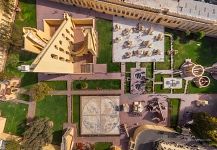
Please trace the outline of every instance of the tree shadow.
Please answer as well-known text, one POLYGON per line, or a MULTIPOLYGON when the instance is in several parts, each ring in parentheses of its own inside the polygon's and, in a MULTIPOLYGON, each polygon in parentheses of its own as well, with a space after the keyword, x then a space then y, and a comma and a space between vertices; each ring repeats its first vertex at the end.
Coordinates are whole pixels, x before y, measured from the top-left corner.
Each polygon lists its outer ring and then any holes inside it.
POLYGON ((32 4, 35 4, 36 2, 36 0, 20 0, 20 2, 32 4))
POLYGON ((63 130, 57 130, 59 131, 54 131, 53 134, 53 138, 52 143, 56 145, 60 145, 62 140, 63 130))
POLYGON ((31 85, 36 84, 38 82, 38 78, 37 73, 29 73, 31 72, 24 74, 23 78, 21 80, 21 87, 27 87, 31 85))
POLYGON ((21 136, 22 134, 23 136, 23 132, 24 133, 26 128, 26 124, 27 120, 26 119, 22 120, 20 124, 19 123, 17 129, 16 134, 21 136))
POLYGON ((31 53, 26 51, 22 51, 22 49, 19 53, 19 59, 22 63, 23 62, 31 61, 36 58, 37 54, 31 53))

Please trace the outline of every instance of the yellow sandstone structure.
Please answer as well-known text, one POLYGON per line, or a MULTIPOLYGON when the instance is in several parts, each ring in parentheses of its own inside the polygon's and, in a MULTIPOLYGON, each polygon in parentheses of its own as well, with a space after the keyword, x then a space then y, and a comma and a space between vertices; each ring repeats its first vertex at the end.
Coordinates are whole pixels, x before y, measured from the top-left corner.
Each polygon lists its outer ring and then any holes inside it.
POLYGON ((98 12, 109 14, 111 15, 124 17, 128 18, 148 21, 154 23, 160 24, 166 27, 173 28, 186 31, 187 30, 194 32, 203 31, 209 36, 217 36, 217 6, 212 4, 191 0, 52 0, 50 1, 60 2, 66 4, 72 5, 89 9, 94 10, 98 12))
POLYGON ((93 73, 93 65, 97 56, 97 34, 95 28, 95 19, 91 18, 78 19, 70 17, 66 12, 64 15, 64 19, 47 19, 43 20, 44 27, 44 31, 39 30, 34 28, 27 27, 23 28, 24 36, 24 48, 25 50, 39 55, 37 57, 34 61, 29 67, 24 65, 18 68, 22 71, 28 71, 33 72, 55 74, 55 73, 62 74, 87 73, 93 73))
POLYGON ((74 135, 75 137, 74 132, 74 128, 68 128, 66 132, 64 134, 62 138, 61 149, 62 150, 72 150, 74 145, 75 140, 74 137, 75 139, 74 135))

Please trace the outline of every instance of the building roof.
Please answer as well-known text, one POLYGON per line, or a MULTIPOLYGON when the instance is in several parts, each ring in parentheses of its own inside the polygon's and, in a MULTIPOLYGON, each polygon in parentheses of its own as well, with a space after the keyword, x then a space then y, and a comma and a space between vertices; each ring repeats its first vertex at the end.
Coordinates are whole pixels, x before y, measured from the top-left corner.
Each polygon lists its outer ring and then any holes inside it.
POLYGON ((152 0, 125 0, 126 3, 129 3, 144 6, 156 9, 165 10, 165 9, 169 10, 169 12, 173 13, 177 13, 181 15, 184 15, 192 17, 201 18, 207 20, 217 21, 217 5, 207 3, 193 0, 152 0))
POLYGON ((54 19, 44 20, 44 32, 33 28, 23 28, 24 34, 24 49, 32 52, 38 54, 38 55, 30 67, 32 72, 55 73, 71 74, 74 73, 81 73, 80 65, 87 63, 92 63, 94 59, 86 59, 97 55, 96 40, 95 21, 93 18, 75 19, 71 17, 67 14, 64 14, 64 19, 60 20, 58 19, 54 19))

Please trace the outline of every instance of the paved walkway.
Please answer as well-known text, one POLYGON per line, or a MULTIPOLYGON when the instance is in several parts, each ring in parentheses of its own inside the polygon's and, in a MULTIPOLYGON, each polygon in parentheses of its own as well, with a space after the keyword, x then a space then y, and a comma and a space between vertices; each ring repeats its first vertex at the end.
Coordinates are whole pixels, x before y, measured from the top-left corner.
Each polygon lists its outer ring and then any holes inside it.
POLYGON ((36 111, 36 102, 34 101, 33 101, 29 102, 27 117, 27 121, 29 121, 27 122, 32 121, 32 119, 34 119, 36 111))
POLYGON ((88 74, 80 75, 82 74, 62 75, 52 75, 42 74, 38 74, 38 80, 41 81, 63 81, 72 80, 70 81, 75 80, 95 80, 99 79, 97 80, 103 79, 101 80, 112 79, 110 80, 115 79, 120 79, 122 78, 122 74, 120 73, 99 73, 95 74, 88 74))
POLYGON ((173 70, 154 70, 154 74, 173 74, 173 70))
POLYGON ((120 145, 120 137, 118 136, 97 136, 99 137, 95 136, 92 136, 88 137, 78 137, 76 138, 76 142, 88 142, 92 143, 99 142, 110 142, 114 144, 115 145, 120 145))
POLYGON ((46 18, 49 19, 62 19, 63 17, 63 13, 66 12, 73 16, 74 17, 80 18, 91 17, 102 18, 110 20, 112 20, 112 15, 105 14, 101 13, 91 10, 78 7, 73 6, 71 5, 67 5, 50 1, 44 0, 38 0, 36 1, 37 7, 37 11, 36 9, 37 15, 37 26, 39 29, 43 29, 43 22, 42 20, 46 18))
POLYGON ((121 95, 122 91, 120 90, 75 90, 70 92, 68 91, 53 91, 49 94, 54 95, 69 95, 67 96, 72 95, 121 95))

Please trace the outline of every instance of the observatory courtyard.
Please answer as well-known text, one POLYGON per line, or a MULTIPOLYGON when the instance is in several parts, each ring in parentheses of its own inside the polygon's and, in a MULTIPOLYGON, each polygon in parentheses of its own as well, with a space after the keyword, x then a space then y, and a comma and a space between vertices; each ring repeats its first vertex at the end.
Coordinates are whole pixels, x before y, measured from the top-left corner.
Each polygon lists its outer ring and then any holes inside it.
MULTIPOLYGON (((49 144, 41 142, 46 150, 109 150, 197 150, 216 150, 216 138, 209 138, 210 134, 216 135, 215 128, 211 131, 206 126, 217 117, 217 42, 216 15, 217 7, 213 1, 206 2, 191 0, 83 0, 37 0, 31 3, 26 0, 19 1, 20 9, 16 8, 18 15, 14 24, 19 28, 16 34, 22 33, 19 40, 22 44, 14 42, 15 47, 7 52, 7 59, 4 71, 1 75, 0 88, 0 121, 2 125, 0 131, 0 148, 8 140, 1 137, 15 137, 22 140, 26 138, 24 126, 31 126, 35 119, 44 118, 50 120, 49 124, 52 128, 52 140, 49 144), (200 112, 204 118, 195 119, 200 112), (212 118, 200 124, 202 119, 212 118)), ((13 31, 11 40, 16 37, 13 31)))

